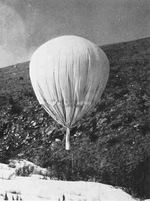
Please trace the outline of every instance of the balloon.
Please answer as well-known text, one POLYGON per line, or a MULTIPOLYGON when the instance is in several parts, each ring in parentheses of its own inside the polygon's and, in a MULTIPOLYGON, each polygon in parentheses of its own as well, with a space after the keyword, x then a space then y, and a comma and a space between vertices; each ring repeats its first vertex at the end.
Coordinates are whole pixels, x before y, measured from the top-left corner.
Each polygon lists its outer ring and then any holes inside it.
POLYGON ((76 36, 60 36, 62 37, 55 38, 47 42, 38 48, 35 52, 31 58, 30 65, 30 76, 31 82, 37 98, 39 102, 53 119, 57 120, 56 121, 67 129, 66 136, 66 150, 70 150, 70 144, 69 140, 70 136, 70 128, 74 126, 78 120, 79 120, 95 106, 100 100, 100 98, 106 86, 109 74, 109 62, 105 54, 97 45, 86 39, 76 36))

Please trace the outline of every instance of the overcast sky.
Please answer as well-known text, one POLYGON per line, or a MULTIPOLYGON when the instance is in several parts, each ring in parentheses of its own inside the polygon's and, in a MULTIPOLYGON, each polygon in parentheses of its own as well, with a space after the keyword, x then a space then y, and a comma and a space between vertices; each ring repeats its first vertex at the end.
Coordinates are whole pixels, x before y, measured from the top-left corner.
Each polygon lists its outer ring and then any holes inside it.
POLYGON ((20 62, 29 60, 35 49, 45 42, 57 36, 70 34, 84 37, 100 45, 132 40, 133 40, 150 36, 150 0, 0 0, 0 67, 2 67, 20 62))

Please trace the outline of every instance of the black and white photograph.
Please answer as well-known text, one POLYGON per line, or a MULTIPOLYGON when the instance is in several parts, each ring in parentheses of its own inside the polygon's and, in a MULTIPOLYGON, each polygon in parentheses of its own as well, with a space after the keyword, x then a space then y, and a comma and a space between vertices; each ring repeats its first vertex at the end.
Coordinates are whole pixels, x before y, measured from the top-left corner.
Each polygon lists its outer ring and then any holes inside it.
POLYGON ((150 0, 0 0, 0 200, 17 201, 122 201, 150 201, 150 0))

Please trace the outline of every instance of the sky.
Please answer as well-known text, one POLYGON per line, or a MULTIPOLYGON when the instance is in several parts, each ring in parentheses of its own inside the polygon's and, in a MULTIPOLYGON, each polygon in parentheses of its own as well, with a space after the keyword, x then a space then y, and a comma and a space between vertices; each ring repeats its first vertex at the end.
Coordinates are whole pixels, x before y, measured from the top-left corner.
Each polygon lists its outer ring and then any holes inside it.
POLYGON ((0 67, 3 67, 30 60, 31 56, 36 49, 45 42, 55 37, 63 35, 77 35, 86 38, 99 45, 102 45, 134 40, 147 37, 150 37, 150 0, 0 0, 0 67))

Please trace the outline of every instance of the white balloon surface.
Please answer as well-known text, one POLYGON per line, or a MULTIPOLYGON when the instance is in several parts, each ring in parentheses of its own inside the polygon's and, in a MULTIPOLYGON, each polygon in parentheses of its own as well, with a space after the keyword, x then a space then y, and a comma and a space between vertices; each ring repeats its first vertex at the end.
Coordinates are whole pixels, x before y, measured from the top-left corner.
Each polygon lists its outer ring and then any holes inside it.
POLYGON ((87 113, 100 101, 100 98, 106 86, 107 81, 109 76, 109 62, 105 54, 97 45, 86 39, 76 36, 60 36, 62 37, 55 38, 47 42, 38 48, 35 52, 31 58, 30 67, 30 74, 31 82, 37 98, 39 102, 49 114, 53 118, 62 125, 67 128, 66 137, 66 149, 69 150, 70 148, 69 137, 70 139, 70 128, 87 113))

